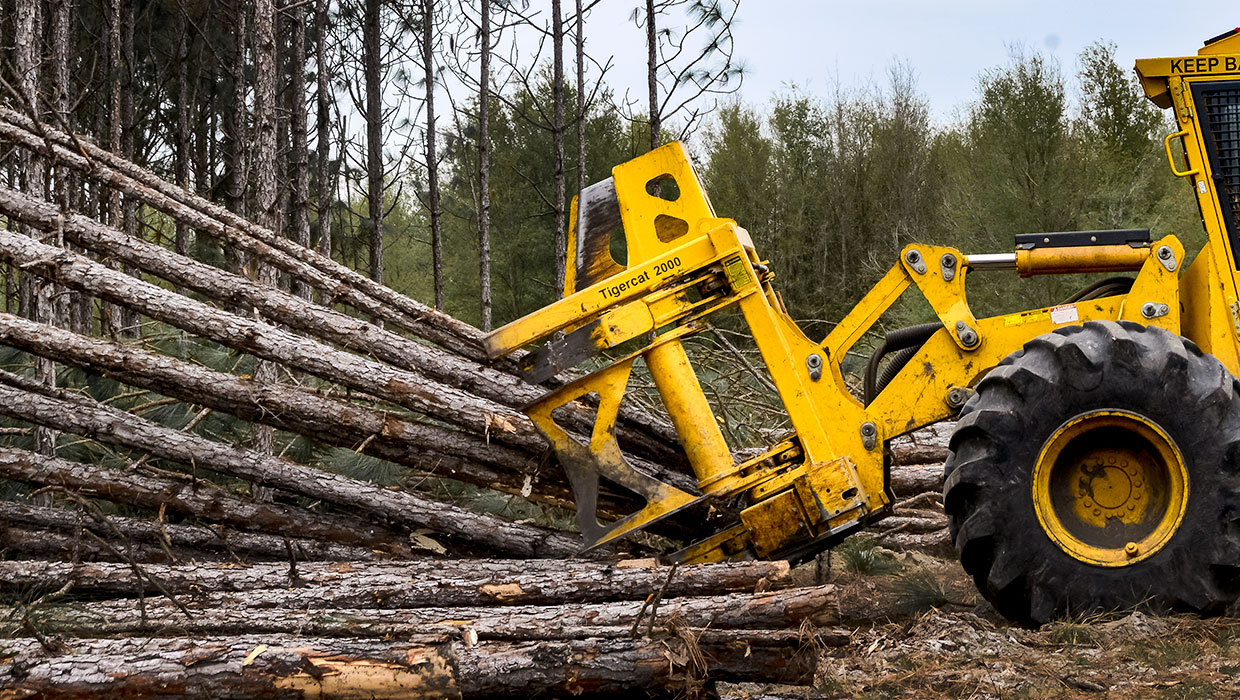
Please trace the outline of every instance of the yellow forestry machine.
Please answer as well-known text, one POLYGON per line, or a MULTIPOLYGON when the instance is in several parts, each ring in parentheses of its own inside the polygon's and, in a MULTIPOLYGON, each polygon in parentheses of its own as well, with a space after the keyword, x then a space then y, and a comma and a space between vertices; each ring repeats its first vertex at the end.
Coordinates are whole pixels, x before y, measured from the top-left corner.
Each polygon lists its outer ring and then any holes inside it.
POLYGON ((959 414, 947 465, 943 499, 962 564, 985 596, 1009 619, 1035 624, 1070 615, 1137 606, 1218 614, 1240 594, 1240 87, 1239 29, 1209 40, 1196 56, 1139 60, 1135 67, 1148 98, 1173 112, 1179 129, 1164 140, 1171 169, 1192 184, 1209 241, 1190 263, 1175 235, 1152 239, 1148 229, 1018 234, 1013 252, 971 255, 950 247, 914 244, 822 341, 811 341, 791 320, 773 286, 773 265, 761 257, 745 228, 715 214, 681 144, 672 143, 614 168, 612 177, 581 192, 573 205, 564 299, 489 334, 486 347, 493 358, 542 342, 523 359, 531 381, 541 381, 612 348, 625 355, 541 398, 526 410, 550 441, 572 484, 586 547, 607 543, 697 504, 738 497, 743 504, 737 519, 668 557, 682 563, 758 558, 802 559, 893 511, 885 455, 890 439, 959 414), (736 464, 684 348, 684 340, 703 329, 703 320, 728 309, 741 312, 796 432, 753 457, 736 464), (622 454, 614 434, 619 406, 639 359, 651 375, 698 480, 699 492, 688 492, 636 470, 622 454), (1023 276, 1084 273, 1136 273, 1094 284, 1063 305, 986 318, 975 317, 965 291, 969 275, 1013 273, 1023 276), (911 286, 923 294, 938 322, 889 333, 871 362, 863 398, 849 392, 840 363, 863 335, 911 286), (597 420, 588 444, 571 437, 555 420, 557 407, 597 395, 597 420), (601 479, 644 497, 644 507, 615 521, 600 522, 596 507, 601 479))

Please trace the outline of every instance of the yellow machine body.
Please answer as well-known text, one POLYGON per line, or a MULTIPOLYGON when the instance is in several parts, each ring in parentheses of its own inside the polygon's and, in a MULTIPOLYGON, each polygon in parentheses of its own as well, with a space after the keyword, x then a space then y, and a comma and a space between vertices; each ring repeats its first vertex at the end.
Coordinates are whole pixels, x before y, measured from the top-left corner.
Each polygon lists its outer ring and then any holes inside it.
MULTIPOLYGON (((495 358, 546 340, 546 346, 526 356, 527 369, 536 382, 623 345, 628 353, 588 375, 551 392, 527 410, 548 437, 572 481, 587 547, 609 542, 701 501, 745 495, 738 523, 720 532, 709 533, 672 557, 681 562, 696 562, 755 557, 799 557, 819 550, 892 510, 883 453, 889 439, 957 414, 980 377, 1029 340, 1064 326, 1099 320, 1129 320, 1186 336, 1240 375, 1240 306, 1237 302, 1237 216, 1228 207, 1240 198, 1215 190, 1225 182, 1211 171, 1209 128, 1194 100, 1204 86, 1232 84, 1240 91, 1240 35, 1208 45, 1198 57, 1138 61, 1137 70, 1150 99, 1174 110, 1181 129, 1167 138, 1168 157, 1177 140, 1184 145, 1184 167, 1170 163, 1176 173, 1192 180, 1210 240, 1190 267, 1175 235, 1152 240, 1126 232, 1050 234, 1029 239, 1009 253, 972 255, 950 247, 909 244, 887 273, 822 341, 810 340, 789 316, 773 286, 774 274, 742 226, 716 215, 681 144, 672 143, 613 169, 613 178, 583 191, 573 204, 565 295, 561 300, 488 335, 488 353, 495 358), (682 344, 709 316, 729 308, 739 310, 749 328, 794 430, 791 436, 747 461, 735 463, 682 344), (616 443, 615 422, 634 364, 640 359, 648 368, 698 480, 700 493, 690 493, 654 479, 628 461, 616 443), (849 391, 840 362, 891 305, 912 288, 925 297, 942 325, 868 405, 849 391), (1131 290, 1124 294, 986 318, 975 316, 965 292, 971 274, 1012 274, 1021 276, 1094 272, 1135 272, 1131 290), (594 512, 601 478, 641 494, 647 505, 618 521, 601 523, 594 512), (580 442, 555 423, 555 408, 597 394, 598 418, 589 442, 580 442)), ((1102 556, 1082 549, 1080 558, 1102 556)))

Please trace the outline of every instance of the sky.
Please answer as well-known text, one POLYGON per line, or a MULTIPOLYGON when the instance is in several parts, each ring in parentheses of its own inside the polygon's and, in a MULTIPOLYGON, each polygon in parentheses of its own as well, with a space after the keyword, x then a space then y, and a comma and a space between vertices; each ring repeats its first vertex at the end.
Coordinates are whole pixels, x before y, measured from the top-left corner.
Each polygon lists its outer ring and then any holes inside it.
MULTIPOLYGON (((1137 58, 1195 55, 1204 40, 1240 26, 1240 3, 1224 0, 1187 4, 1145 0, 1118 1, 1082 0, 853 0, 848 2, 799 0, 741 0, 735 32, 737 53, 747 68, 740 95, 749 104, 764 104, 784 85, 794 83, 811 94, 827 94, 837 83, 849 88, 870 83, 885 84, 888 69, 895 61, 906 61, 911 67, 937 121, 945 122, 976 96, 977 77, 988 68, 1004 64, 1013 45, 1038 50, 1057 59, 1068 78, 1076 74, 1076 55, 1098 39, 1115 43, 1120 66, 1130 68, 1137 58)), ((588 18, 587 49, 593 56, 615 56, 607 80, 621 96, 627 87, 632 98, 641 99, 645 84, 644 31, 634 26, 629 16, 639 0, 603 0, 588 18)))

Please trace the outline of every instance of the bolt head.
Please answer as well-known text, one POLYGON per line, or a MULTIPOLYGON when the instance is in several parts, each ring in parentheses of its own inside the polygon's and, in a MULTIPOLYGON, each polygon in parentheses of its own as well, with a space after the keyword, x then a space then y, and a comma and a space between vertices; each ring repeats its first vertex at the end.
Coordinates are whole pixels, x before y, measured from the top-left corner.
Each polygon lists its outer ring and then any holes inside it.
POLYGON ((1160 247, 1157 253, 1159 258, 1163 260, 1166 260, 1173 256, 1173 251, 1168 247, 1164 246, 1160 247))
POLYGON ((944 267, 951 268, 955 267, 957 261, 954 255, 948 254, 944 254, 941 259, 941 263, 944 267))
POLYGON ((921 257, 920 253, 916 250, 911 250, 906 253, 905 259, 911 264, 915 264, 920 261, 921 257))
POLYGON ((1140 548, 1138 544, 1134 542, 1128 542, 1125 547, 1125 552, 1128 557, 1133 557, 1137 556, 1140 552, 1140 548))

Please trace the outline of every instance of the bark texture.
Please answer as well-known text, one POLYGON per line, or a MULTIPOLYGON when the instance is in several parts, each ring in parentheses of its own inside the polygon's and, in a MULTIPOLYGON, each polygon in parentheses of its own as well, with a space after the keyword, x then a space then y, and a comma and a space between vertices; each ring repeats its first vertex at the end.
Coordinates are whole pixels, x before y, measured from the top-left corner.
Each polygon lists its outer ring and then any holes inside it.
MULTIPOLYGON (((791 575, 787 562, 743 562, 679 567, 670 578, 668 568, 641 559, 613 564, 575 560, 547 559, 519 560, 478 559, 474 560, 417 560, 399 563, 305 563, 298 566, 299 588, 289 588, 289 569, 287 565, 257 564, 243 568, 218 566, 149 566, 146 570, 175 595, 195 594, 205 601, 224 598, 236 592, 264 591, 264 599, 270 607, 302 610, 333 608, 364 609, 420 608, 434 606, 544 605, 644 599, 661 591, 666 599, 789 586, 791 575)), ((73 579, 73 591, 90 596, 132 596, 143 590, 155 594, 147 581, 135 581, 130 570, 123 565, 102 563, 77 566, 54 562, 0 561, 0 586, 7 597, 33 590, 56 590, 73 579)))

